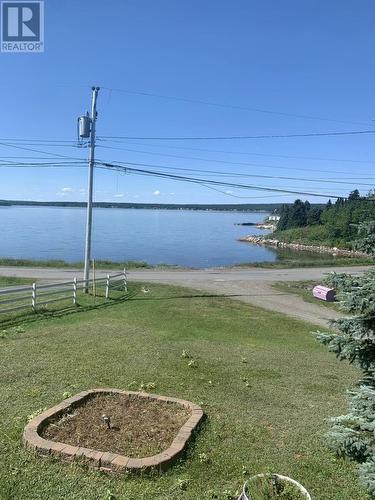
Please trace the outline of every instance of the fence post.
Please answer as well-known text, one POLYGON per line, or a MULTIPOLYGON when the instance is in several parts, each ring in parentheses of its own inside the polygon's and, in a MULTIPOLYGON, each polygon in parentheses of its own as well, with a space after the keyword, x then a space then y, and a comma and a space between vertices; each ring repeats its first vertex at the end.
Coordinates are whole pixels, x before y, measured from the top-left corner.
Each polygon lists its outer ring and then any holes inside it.
POLYGON ((105 298, 108 299, 109 297, 110 281, 110 276, 111 275, 107 274, 106 283, 105 298))
POLYGON ((128 289, 127 284, 127 277, 126 268, 124 268, 123 273, 124 286, 124 290, 127 294, 128 289))
POLYGON ((34 312, 36 311, 37 301, 36 283, 34 282, 32 285, 32 308, 34 312))
POLYGON ((78 278, 74 277, 73 282, 73 304, 76 305, 77 301, 77 279, 78 278))
POLYGON ((96 274, 95 263, 95 259, 93 259, 92 262, 93 277, 93 281, 92 288, 93 296, 96 297, 96 274))

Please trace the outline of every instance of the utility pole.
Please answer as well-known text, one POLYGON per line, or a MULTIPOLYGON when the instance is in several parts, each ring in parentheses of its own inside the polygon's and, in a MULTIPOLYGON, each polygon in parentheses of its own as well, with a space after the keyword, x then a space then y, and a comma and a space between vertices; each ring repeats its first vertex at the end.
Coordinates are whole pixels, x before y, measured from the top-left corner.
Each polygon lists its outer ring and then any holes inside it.
POLYGON ((89 169, 88 174, 88 193, 87 210, 86 227, 85 250, 84 273, 84 288, 85 294, 89 292, 90 265, 91 255, 92 218, 93 188, 94 167, 95 161, 95 150, 96 128, 97 113, 96 108, 98 93, 101 87, 92 87, 92 98, 91 121, 90 146, 90 150, 88 164, 89 169))

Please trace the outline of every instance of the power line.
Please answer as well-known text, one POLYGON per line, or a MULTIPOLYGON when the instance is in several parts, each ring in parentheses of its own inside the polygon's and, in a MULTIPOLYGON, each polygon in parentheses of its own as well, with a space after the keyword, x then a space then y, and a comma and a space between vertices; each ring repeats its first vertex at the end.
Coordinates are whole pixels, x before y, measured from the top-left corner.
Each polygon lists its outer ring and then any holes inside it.
POLYGON ((3 146, 12 148, 17 149, 44 154, 47 155, 54 157, 64 158, 76 160, 82 160, 82 158, 80 158, 72 157, 55 153, 52 153, 45 151, 38 150, 12 144, 1 142, 0 141, 0 145, 3 146))
MULTIPOLYGON (((180 172, 193 172, 214 175, 215 177, 219 176, 234 177, 250 177, 268 179, 287 180, 307 182, 324 183, 339 184, 352 185, 354 183, 340 180, 313 178, 305 178, 282 176, 278 176, 255 174, 249 174, 234 172, 228 172, 199 169, 172 167, 168 166, 134 162, 116 162, 122 165, 129 166, 129 165, 146 167, 151 168, 155 168, 180 172)), ((32 168, 39 167, 68 167, 85 166, 85 161, 75 161, 43 162, 18 162, 14 161, 6 162, 0 159, 0 167, 4 167, 23 168, 28 167, 32 168)), ((363 186, 372 187, 374 184, 356 182, 356 185, 363 186)))
MULTIPOLYGON (((117 161, 116 163, 123 165, 129 165, 171 170, 178 171, 184 171, 214 175, 218 174, 219 175, 234 177, 249 177, 269 179, 286 180, 309 182, 325 183, 338 184, 353 185, 353 182, 348 182, 340 180, 327 179, 315 178, 304 178, 284 176, 279 176, 255 174, 249 174, 233 172, 232 173, 219 171, 213 171, 201 169, 184 168, 150 164, 145 163, 131 162, 125 162, 117 161)), ((374 183, 359 183, 357 182, 354 184, 363 186, 372 187, 374 186, 374 183)))
POLYGON ((267 198, 284 197, 288 195, 284 194, 276 194, 260 196, 242 196, 236 195, 227 191, 224 191, 214 187, 202 183, 202 186, 220 193, 225 195, 226 196, 232 197, 238 199, 263 199, 267 198))
POLYGON ((76 141, 72 140, 49 139, 40 139, 20 138, 0 138, 0 141, 11 142, 25 142, 29 143, 33 142, 57 143, 63 143, 76 144, 76 141))
POLYGON ((357 122, 340 120, 323 117, 292 113, 275 111, 273 110, 268 110, 256 107, 252 107, 248 106, 227 104, 198 99, 175 96, 166 95, 149 92, 137 91, 125 89, 101 87, 104 89, 111 92, 117 92, 132 95, 136 95, 184 102, 211 106, 223 108, 235 109, 256 112, 267 114, 304 119, 324 121, 340 123, 344 123, 360 125, 368 125, 368 123, 357 122))
MULTIPOLYGON (((24 159, 31 160, 48 160, 52 159, 49 157, 27 156, 0 156, 0 161, 7 160, 26 160, 24 159)), ((81 160, 84 161, 86 160, 81 160)))
MULTIPOLYGON (((255 163, 243 162, 236 162, 225 160, 210 159, 197 157, 191 157, 183 155, 177 155, 162 153, 156 153, 151 151, 137 150, 132 149, 128 148, 122 148, 107 146, 99 144, 98 147, 104 148, 106 149, 133 152, 144 154, 154 155, 190 160, 224 164, 231 165, 235 165, 257 167, 277 169, 286 170, 299 170, 311 172, 311 169, 302 169, 298 168, 282 167, 275 165, 268 165, 255 163)), ((332 173, 339 174, 345 174, 348 172, 338 171, 320 170, 314 169, 314 172, 332 173)), ((363 178, 361 180, 371 179, 375 179, 371 177, 363 178)), ((358 178, 351 178, 352 180, 356 180, 358 178)), ((244 174, 237 174, 240 175, 246 175, 244 174)))
POLYGON ((37 142, 24 141, 22 142, 14 142, 8 141, 7 144, 20 146, 18 145, 29 146, 42 146, 50 148, 50 147, 67 148, 83 149, 87 148, 87 144, 81 144, 73 143, 71 144, 61 143, 37 142))
POLYGON ((111 163, 101 162, 97 162, 101 165, 108 169, 124 171, 138 174, 163 178, 193 183, 224 186, 241 189, 247 189, 259 191, 277 192, 282 193, 293 194, 317 197, 334 198, 341 198, 341 196, 336 195, 292 190, 260 186, 246 184, 240 184, 214 180, 210 179, 203 179, 177 175, 168 173, 151 171, 143 169, 136 169, 132 167, 128 167, 111 163))
POLYGON ((0 167, 7 168, 31 168, 54 167, 80 167, 87 165, 83 162, 74 162, 48 163, 33 163, 11 162, 3 162, 1 159, 0 167))
POLYGON ((182 141, 190 141, 213 140, 233 140, 256 139, 290 138, 305 137, 318 137, 339 136, 358 135, 371 134, 375 133, 375 130, 363 130, 359 131, 332 132, 318 133, 288 134, 259 135, 237 136, 233 135, 233 136, 187 137, 149 137, 115 136, 101 136, 102 138, 109 139, 143 140, 182 141))
MULTIPOLYGON (((269 157, 292 159, 297 159, 319 161, 340 162, 372 164, 373 165, 375 164, 375 160, 358 160, 318 157, 290 155, 272 154, 238 151, 233 151, 202 148, 197 148, 182 146, 159 144, 151 144, 151 146, 161 148, 174 149, 215 153, 230 154, 254 156, 269 157)), ((124 141, 120 140, 109 140, 101 138, 97 138, 100 142, 102 140, 110 142, 123 144, 124 141)), ((129 142, 125 141, 127 144, 134 145, 149 146, 150 144, 129 142)), ((298 168, 298 170, 307 170, 298 168)), ((334 172, 338 174, 342 172, 334 172)), ((324 170, 325 173, 328 170, 324 170)))

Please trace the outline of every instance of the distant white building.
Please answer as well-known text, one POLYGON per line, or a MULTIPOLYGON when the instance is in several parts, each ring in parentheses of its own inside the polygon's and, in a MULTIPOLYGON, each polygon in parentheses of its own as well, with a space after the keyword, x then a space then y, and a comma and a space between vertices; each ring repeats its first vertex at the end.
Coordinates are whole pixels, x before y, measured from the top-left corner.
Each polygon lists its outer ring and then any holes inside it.
POLYGON ((276 215, 270 215, 268 218, 269 221, 274 221, 278 222, 280 220, 280 216, 276 215))

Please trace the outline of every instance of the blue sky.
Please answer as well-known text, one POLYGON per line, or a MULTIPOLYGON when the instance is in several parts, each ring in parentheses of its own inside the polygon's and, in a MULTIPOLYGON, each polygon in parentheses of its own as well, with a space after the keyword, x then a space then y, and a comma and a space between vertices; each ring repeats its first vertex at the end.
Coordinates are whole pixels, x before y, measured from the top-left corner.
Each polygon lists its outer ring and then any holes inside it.
MULTIPOLYGON (((217 0, 180 2, 169 0, 97 1, 45 0, 45 52, 41 54, 0 54, 0 139, 53 139, 74 141, 76 137, 76 118, 90 107, 90 85, 100 85, 97 136, 161 137, 166 136, 211 136, 307 133, 375 129, 374 70, 373 64, 375 5, 372 0, 292 1, 217 0), (141 95, 131 92, 141 92, 225 104, 219 106, 141 95)), ((258 175, 298 177, 303 180, 240 178, 236 181, 261 186, 343 195, 361 183, 372 184, 373 169, 375 135, 219 141, 175 141, 137 140, 117 142, 98 141, 97 157, 104 160, 143 163, 171 167, 213 170, 258 175), (308 182, 305 178, 342 180, 349 184, 329 184, 319 180, 308 182)), ((214 203, 292 201, 296 196, 221 187, 223 193, 190 184, 99 170, 95 174, 95 200, 176 203, 214 203)), ((86 167, 68 168, 0 168, 0 199, 62 200, 86 200, 86 167)), ((1 161, 44 161, 20 157, 45 157, 57 154, 86 159, 87 151, 70 146, 22 145, 43 152, 38 153, 0 145, 1 161)), ((365 193, 371 187, 363 185, 360 189, 365 193)), ((225 177, 229 183, 237 178, 225 177)))

